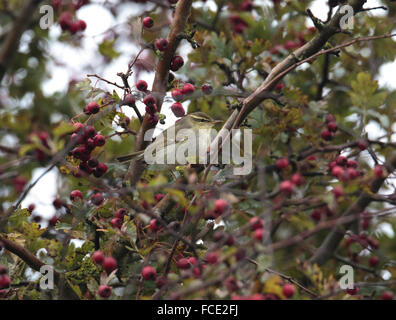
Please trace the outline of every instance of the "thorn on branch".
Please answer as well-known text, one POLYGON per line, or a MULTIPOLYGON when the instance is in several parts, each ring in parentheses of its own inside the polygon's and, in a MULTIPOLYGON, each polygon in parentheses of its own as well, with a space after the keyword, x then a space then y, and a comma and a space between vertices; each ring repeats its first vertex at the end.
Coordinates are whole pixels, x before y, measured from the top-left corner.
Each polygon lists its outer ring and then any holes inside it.
POLYGON ((320 31, 324 28, 323 27, 324 23, 319 19, 315 17, 310 9, 307 9, 306 11, 308 16, 310 17, 315 27, 320 31))
POLYGON ((193 38, 195 34, 195 30, 189 34, 185 34, 185 33, 177 35, 177 40, 180 41, 184 39, 188 41, 194 50, 200 47, 200 44, 194 40, 193 39, 193 38))

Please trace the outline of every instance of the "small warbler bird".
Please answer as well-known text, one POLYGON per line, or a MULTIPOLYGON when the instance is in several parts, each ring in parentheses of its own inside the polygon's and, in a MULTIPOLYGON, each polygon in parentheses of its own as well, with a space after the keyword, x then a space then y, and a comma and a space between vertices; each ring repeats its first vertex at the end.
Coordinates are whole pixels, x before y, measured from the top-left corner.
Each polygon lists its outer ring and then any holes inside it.
MULTIPOLYGON (((195 140, 195 145, 197 148, 195 155, 199 155, 199 145, 208 147, 214 137, 212 128, 217 124, 224 121, 214 120, 210 116, 203 112, 196 112, 187 115, 177 121, 174 125, 163 131, 160 135, 156 137, 154 142, 149 145, 150 148, 157 151, 156 155, 160 157, 162 156, 166 161, 168 153, 172 152, 176 153, 179 147, 186 143, 187 139, 185 136, 178 136, 178 133, 181 133, 185 130, 192 134, 195 140)), ((123 162, 134 160, 143 160, 145 153, 145 149, 128 155, 122 156, 117 158, 118 161, 123 162)))

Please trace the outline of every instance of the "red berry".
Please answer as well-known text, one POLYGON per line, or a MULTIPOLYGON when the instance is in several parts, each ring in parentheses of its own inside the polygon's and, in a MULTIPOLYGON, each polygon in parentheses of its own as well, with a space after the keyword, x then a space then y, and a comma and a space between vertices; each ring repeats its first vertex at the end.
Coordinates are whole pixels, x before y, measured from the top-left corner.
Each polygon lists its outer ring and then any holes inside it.
POLYGON ((254 232, 254 239, 258 241, 262 241, 263 239, 263 238, 265 231, 262 229, 256 229, 254 232))
POLYGON ((227 202, 223 199, 217 199, 215 203, 215 209, 216 213, 221 215, 222 214, 227 210, 229 206, 227 202))
POLYGON ((61 209, 63 206, 63 201, 61 199, 57 198, 53 201, 53 206, 57 209, 61 209))
POLYGON ((332 170, 331 172, 333 176, 338 177, 339 177, 343 174, 344 170, 342 167, 336 165, 332 170))
POLYGON ((359 287, 355 286, 351 289, 347 289, 346 292, 350 295, 356 295, 358 291, 358 288, 359 287))
POLYGON ((352 168, 357 168, 358 164, 355 160, 349 159, 347 162, 347 167, 352 168))
POLYGON ((322 211, 318 208, 317 208, 311 213, 311 217, 314 221, 318 221, 317 222, 321 220, 322 211))
POLYGON ((128 212, 125 208, 121 208, 117 210, 114 216, 117 218, 122 219, 123 221, 124 216, 128 214, 128 212))
POLYGON ((379 165, 376 165, 374 169, 374 173, 377 178, 384 178, 384 173, 383 166, 379 165))
POLYGON ((330 114, 328 114, 325 119, 325 122, 328 123, 332 122, 336 122, 336 119, 334 115, 330 114))
POLYGON ((62 5, 62 0, 51 0, 51 6, 55 8, 55 9, 59 9, 62 5))
POLYGON ((277 168, 281 170, 287 168, 289 164, 289 162, 288 158, 281 158, 277 160, 276 163, 277 168))
POLYGON ((102 163, 99 163, 97 167, 96 168, 93 173, 95 177, 99 178, 100 177, 104 175, 107 171, 108 168, 106 164, 102 163))
POLYGON ((297 173, 293 174, 293 175, 291 179, 291 181, 294 185, 299 186, 303 184, 304 180, 302 176, 298 173, 297 173))
POLYGON ((82 32, 83 31, 87 28, 87 25, 85 21, 83 20, 78 20, 79 26, 79 28, 82 32))
POLYGON ((98 290, 98 292, 99 296, 103 298, 107 298, 111 296, 112 292, 112 288, 107 285, 101 285, 98 290))
POLYGON ((289 50, 299 47, 299 44, 297 42, 290 40, 288 41, 286 41, 284 45, 284 48, 287 50, 289 50))
POLYGON ((212 252, 208 253, 206 257, 206 261, 210 264, 217 264, 219 260, 219 257, 217 253, 215 252, 212 252))
POLYGON ((80 190, 75 190, 71 192, 70 195, 70 200, 73 201, 77 200, 77 198, 82 199, 82 194, 80 190))
POLYGON ((31 214, 33 212, 35 208, 35 204, 30 204, 27 209, 31 214))
POLYGON ((190 257, 189 256, 188 261, 190 265, 194 265, 198 262, 197 261, 195 257, 190 257))
POLYGON ((172 71, 176 71, 180 69, 184 64, 184 59, 180 56, 176 56, 172 59, 170 68, 172 71))
POLYGON ((154 24, 154 20, 150 17, 145 17, 143 20, 143 26, 146 28, 152 28, 154 24))
POLYGON ((280 185, 280 191, 285 194, 289 194, 292 193, 293 189, 293 185, 290 180, 287 180, 283 181, 280 185))
POLYGON ((333 134, 328 130, 323 130, 321 133, 322 140, 323 139, 325 140, 328 141, 332 140, 333 136, 333 134))
POLYGON ((182 258, 177 261, 177 267, 180 269, 184 270, 189 268, 190 266, 190 264, 187 258, 182 258))
POLYGON ((98 103, 94 101, 92 101, 85 107, 84 112, 85 113, 89 115, 91 114, 95 114, 99 112, 100 111, 100 107, 98 103))
POLYGON ((86 126, 84 129, 84 138, 88 139, 89 138, 94 138, 97 134, 97 132, 93 126, 86 126))
POLYGON ((295 293, 295 289, 294 285, 290 284, 285 284, 284 286, 283 284, 282 291, 283 295, 287 298, 291 298, 294 294, 295 293))
POLYGON ((332 191, 336 198, 343 197, 345 194, 343 188, 340 186, 335 186, 332 191))
POLYGON ((158 112, 157 106, 155 104, 153 105, 147 105, 145 109, 147 111, 145 112, 152 115, 158 112))
POLYGON ((156 271, 153 267, 149 266, 145 266, 142 270, 141 274, 143 279, 146 280, 154 280, 156 277, 156 271))
POLYGON ((101 251, 97 250, 99 251, 95 251, 92 256, 92 259, 95 263, 102 264, 105 258, 104 254, 101 251))
POLYGON ((148 96, 144 98, 143 103, 147 106, 152 106, 156 105, 156 99, 152 96, 148 96))
POLYGON ((210 95, 213 91, 213 89, 211 85, 209 84, 206 84, 202 85, 201 89, 204 94, 206 95, 210 95))
POLYGON ((11 280, 9 276, 4 274, 0 276, 0 289, 7 288, 10 286, 11 282, 11 280))
POLYGON ((389 291, 385 291, 385 293, 384 291, 381 297, 382 300, 392 300, 394 299, 394 295, 393 292, 389 291))
POLYGON ((253 9, 253 2, 250 0, 245 0, 241 5, 241 10, 244 11, 252 11, 253 9))
POLYGON ((155 43, 155 47, 160 51, 165 51, 167 49, 168 45, 168 41, 166 39, 160 38, 161 39, 157 39, 155 43))
POLYGON ((94 137, 93 141, 95 146, 100 147, 105 145, 106 141, 105 137, 103 135, 99 134, 98 134, 94 137))
POLYGON ((159 288, 159 289, 163 287, 167 282, 167 278, 165 277, 160 277, 156 279, 155 283, 157 288, 159 288))
POLYGON ((195 88, 192 84, 188 83, 184 84, 181 90, 184 95, 188 95, 192 94, 195 90, 195 88))
POLYGON ((252 217, 250 220, 250 225, 253 231, 254 230, 255 230, 263 228, 265 223, 263 219, 256 217, 252 217))
POLYGON ((106 272, 110 273, 110 272, 114 271, 117 267, 117 261, 112 257, 105 257, 103 260, 102 266, 106 272))
POLYGON ((338 128, 337 123, 335 122, 329 122, 327 125, 328 130, 331 132, 336 132, 338 128))
POLYGON ((147 90, 148 86, 147 82, 143 80, 139 80, 138 82, 137 80, 136 87, 139 91, 145 92, 147 90))
POLYGON ((69 27, 69 32, 74 35, 75 34, 79 31, 80 31, 80 23, 77 21, 72 21, 69 27))
POLYGON ((134 96, 131 94, 127 94, 125 97, 123 102, 124 104, 132 107, 135 106, 136 101, 134 96))
POLYGON ((104 199, 103 195, 100 193, 96 193, 92 195, 91 198, 92 203, 97 206, 101 205, 103 203, 104 199))
POLYGON ((337 157, 336 160, 335 159, 337 165, 341 166, 345 166, 347 163, 347 158, 345 156, 341 156, 341 155, 337 157))
POLYGON ((53 227, 56 226, 57 222, 60 221, 60 218, 55 215, 50 218, 52 219, 49 219, 49 225, 53 227))
POLYGON ((178 117, 183 117, 185 115, 185 111, 182 104, 178 102, 174 102, 176 103, 172 104, 171 109, 175 116, 178 117))
POLYGON ((152 219, 150 222, 149 226, 152 231, 155 232, 159 230, 160 230, 161 225, 157 219, 152 219))
POLYGON ((368 142, 365 140, 359 140, 357 143, 358 148, 363 151, 364 149, 365 151, 368 147, 368 142))
POLYGON ((123 221, 119 218, 116 217, 112 219, 111 220, 110 222, 113 227, 117 229, 120 229, 122 225, 123 221))
POLYGON ((369 260, 369 264, 371 267, 375 267, 378 263, 379 262, 379 258, 375 256, 371 256, 369 260))
POLYGON ((68 30, 72 24, 73 17, 71 13, 69 12, 63 12, 60 16, 58 20, 58 22, 62 29, 64 31, 68 30))
POLYGON ((149 124, 154 126, 155 125, 158 123, 159 119, 158 115, 156 114, 149 114, 148 118, 148 122, 149 124))
POLYGON ((157 202, 160 202, 165 196, 166 195, 159 193, 161 194, 156 194, 154 197, 157 202))
POLYGON ((183 95, 181 91, 182 90, 176 89, 174 89, 171 94, 172 94, 172 98, 176 101, 179 101, 183 99, 183 95))
POLYGON ((95 158, 90 158, 87 163, 88 163, 89 167, 94 168, 96 168, 99 164, 98 160, 95 158))

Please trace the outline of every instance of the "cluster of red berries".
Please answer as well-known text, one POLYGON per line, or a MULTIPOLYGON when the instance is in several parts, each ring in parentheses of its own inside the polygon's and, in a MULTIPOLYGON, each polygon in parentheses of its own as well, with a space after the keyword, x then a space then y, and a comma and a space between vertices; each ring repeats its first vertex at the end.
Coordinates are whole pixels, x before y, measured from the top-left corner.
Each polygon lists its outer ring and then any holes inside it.
POLYGON ((145 17, 142 22, 143 26, 148 29, 152 28, 154 25, 154 20, 150 17, 145 17))
POLYGON ((351 159, 347 159, 347 157, 340 155, 335 158, 335 160, 331 161, 329 165, 329 169, 330 173, 340 181, 344 182, 348 182, 350 180, 354 179, 363 175, 364 174, 361 170, 357 170, 358 164, 355 160, 351 159))
POLYGON ((229 19, 232 29, 234 33, 239 34, 243 33, 246 28, 248 27, 248 23, 244 20, 238 15, 236 14, 232 14, 229 19))
POLYGON ((172 97, 176 102, 172 104, 171 109, 175 116, 178 117, 182 117, 185 115, 185 111, 182 104, 178 101, 180 101, 186 96, 188 96, 195 92, 195 86, 189 83, 185 83, 181 89, 174 89, 171 93, 172 97))
POLYGON ((280 54, 285 50, 287 51, 299 48, 305 44, 307 42, 306 37, 310 34, 314 33, 316 29, 313 27, 303 31, 296 36, 297 40, 289 40, 287 41, 283 44, 277 44, 268 51, 272 54, 280 54))
POLYGON ((23 191, 24 188, 27 183, 28 182, 26 178, 22 176, 16 176, 12 181, 15 191, 19 193, 23 191))
POLYGON ((58 20, 59 25, 60 25, 62 30, 64 31, 68 31, 72 34, 76 34, 76 33, 84 31, 86 29, 87 25, 85 21, 80 19, 81 20, 74 20, 71 12, 65 11, 60 16, 58 20))
POLYGON ((146 280, 155 280, 156 278, 156 270, 151 266, 144 266, 141 273, 143 279, 146 280))
POLYGON ((116 269, 117 269, 117 262, 114 258, 109 256, 107 257, 100 251, 98 250, 93 253, 92 258, 93 261, 98 264, 101 264, 104 270, 108 273, 110 273, 116 269))
MULTIPOLYGON (((33 221, 37 223, 40 223, 42 220, 42 216, 38 215, 33 215, 33 211, 34 211, 36 207, 35 204, 30 204, 27 208, 27 209, 31 215, 33 221)), ((60 218, 55 214, 55 215, 48 219, 48 222, 49 226, 54 227, 59 220, 60 222, 60 218)), ((60 201, 62 200, 58 199, 56 199, 60 201)), ((63 206, 63 202, 62 204, 61 208, 63 206)))
POLYGON ((97 147, 101 147, 105 145, 107 139, 102 135, 97 133, 94 127, 89 125, 84 125, 81 123, 75 123, 74 125, 75 129, 71 137, 72 141, 77 145, 71 152, 70 155, 76 159, 80 160, 79 169, 78 171, 77 167, 73 172, 74 176, 79 177, 81 176, 81 171, 88 175, 92 174, 98 178, 104 175, 107 171, 107 165, 103 163, 99 163, 97 159, 91 156, 92 151, 97 147))
POLYGON ((258 241, 262 241, 264 237, 265 233, 264 227, 265 223, 266 222, 262 219, 257 217, 252 217, 250 220, 250 226, 252 230, 254 233, 254 239, 258 241))
POLYGON ((120 229, 123 223, 124 219, 125 216, 129 214, 128 213, 127 209, 123 208, 119 208, 115 213, 114 216, 111 220, 110 222, 113 227, 117 229, 120 229))
MULTIPOLYGON (((359 262, 359 257, 360 259, 358 252, 356 252, 356 247, 351 248, 351 244, 355 243, 359 245, 360 245, 361 248, 365 249, 370 248, 372 252, 372 250, 377 250, 379 247, 379 242, 370 236, 363 232, 358 235, 352 235, 346 239, 346 243, 345 244, 348 257, 353 261, 357 263, 359 262)), ((378 264, 379 260, 377 256, 376 258, 374 255, 370 257, 369 262, 370 266, 374 267, 378 264)))
POLYGON ((42 149, 46 149, 48 150, 50 149, 49 142, 50 137, 48 133, 44 131, 40 131, 42 132, 32 133, 28 136, 27 141, 29 143, 35 143, 39 142, 40 146, 40 147, 35 148, 34 152, 34 156, 37 161, 41 162, 46 160, 49 158, 48 154, 42 149))
MULTIPOLYGON (((105 256, 101 251, 97 251, 92 255, 92 259, 96 264, 101 264, 104 270, 108 273, 110 273, 116 269, 117 269, 117 261, 112 257, 105 257, 105 256)), ((106 285, 101 285, 98 290, 98 293, 100 297, 105 298, 109 298, 112 293, 112 289, 110 286, 106 285)))
POLYGON ((192 267, 192 272, 194 276, 194 277, 199 278, 201 275, 201 269, 202 271, 205 267, 205 265, 200 266, 202 267, 197 266, 197 261, 195 257, 189 257, 187 258, 183 257, 179 257, 176 264, 178 269, 181 270, 190 270, 192 267))
POLYGON ((327 205, 323 205, 314 209, 311 214, 311 218, 316 222, 318 222, 325 216, 330 217, 334 215, 334 213, 327 205))
MULTIPOLYGON (((51 5, 56 9, 60 9, 64 6, 66 6, 70 7, 70 3, 66 3, 69 1, 61 0, 51 0, 51 5)), ((76 0, 72 1, 73 8, 74 10, 78 10, 82 7, 90 3, 90 0, 76 0)))
POLYGON ((324 140, 328 141, 332 140, 334 135, 338 128, 337 121, 336 123, 336 119, 333 114, 328 114, 325 119, 325 123, 327 127, 327 129, 325 129, 321 132, 321 136, 324 140))
MULTIPOLYGON (((304 179, 303 178, 299 173, 296 173, 291 176, 290 180, 285 180, 281 182, 280 187, 280 192, 286 195, 290 195, 293 191, 295 186, 299 186, 303 184, 304 183, 304 179)), ((279 170, 283 170, 287 168, 288 167, 290 163, 289 159, 284 157, 285 158, 279 158, 276 162, 276 166, 279 170)))
POLYGON ((223 230, 219 230, 213 233, 213 240, 216 242, 221 242, 227 245, 227 246, 231 246, 235 244, 236 240, 236 239, 234 236, 226 234, 223 230))
MULTIPOLYGON (((104 198, 102 194, 99 192, 93 193, 90 199, 93 204, 97 206, 99 206, 104 202, 104 198)), ((73 190, 70 194, 69 196, 70 200, 74 202, 75 201, 82 200, 83 196, 81 191, 79 190, 73 190)))

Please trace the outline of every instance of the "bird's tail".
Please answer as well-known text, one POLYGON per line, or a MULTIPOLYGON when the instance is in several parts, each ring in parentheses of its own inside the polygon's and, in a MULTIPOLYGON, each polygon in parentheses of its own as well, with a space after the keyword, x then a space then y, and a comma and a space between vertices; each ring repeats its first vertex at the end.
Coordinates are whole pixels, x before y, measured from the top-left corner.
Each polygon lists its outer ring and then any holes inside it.
POLYGON ((119 157, 116 159, 120 162, 126 162, 132 160, 138 160, 142 158, 143 158, 144 152, 144 150, 136 152, 135 152, 131 154, 119 157))

